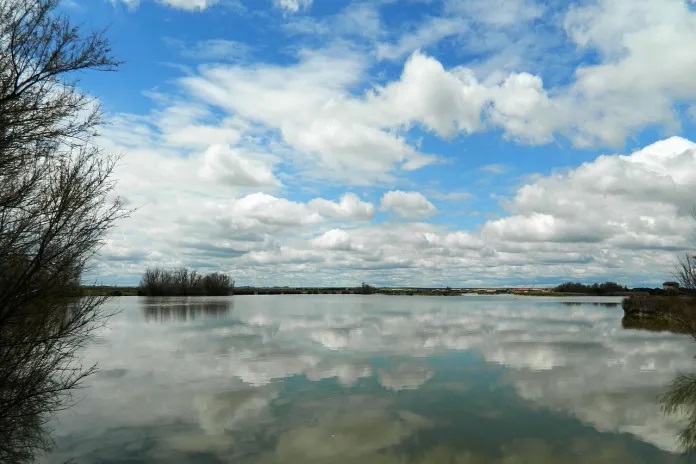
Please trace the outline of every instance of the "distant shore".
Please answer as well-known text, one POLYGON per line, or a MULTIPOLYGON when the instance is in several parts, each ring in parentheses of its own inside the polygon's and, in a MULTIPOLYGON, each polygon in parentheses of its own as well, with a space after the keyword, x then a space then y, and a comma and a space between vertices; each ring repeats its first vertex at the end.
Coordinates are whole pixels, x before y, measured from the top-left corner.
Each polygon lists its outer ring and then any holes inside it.
MULTIPOLYGON (((643 292, 615 292, 599 295, 591 293, 582 293, 560 292, 555 291, 551 288, 520 288, 516 287, 504 288, 452 288, 448 287, 440 288, 408 287, 372 287, 367 291, 361 287, 235 287, 229 295, 290 295, 365 294, 403 296, 444 296, 479 295, 507 295, 557 297, 575 297, 602 296, 619 297, 645 293, 643 292)), ((116 296, 139 296, 138 287, 124 286, 83 286, 82 291, 87 295, 116 296)))

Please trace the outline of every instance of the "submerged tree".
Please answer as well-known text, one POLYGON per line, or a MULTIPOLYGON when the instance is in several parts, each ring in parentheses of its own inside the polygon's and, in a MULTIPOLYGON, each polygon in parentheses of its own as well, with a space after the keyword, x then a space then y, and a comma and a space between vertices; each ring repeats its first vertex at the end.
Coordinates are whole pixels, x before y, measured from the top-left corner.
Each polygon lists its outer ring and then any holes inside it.
POLYGON ((101 244, 105 234, 125 212, 118 200, 107 201, 114 187, 110 177, 116 160, 104 154, 93 142, 94 133, 100 121, 100 113, 93 100, 76 88, 75 73, 85 70, 114 70, 117 64, 102 33, 83 34, 55 10, 59 0, 0 0, 0 463, 33 461, 36 451, 49 449, 52 442, 44 426, 55 412, 69 404, 70 393, 94 368, 80 364, 78 355, 92 328, 104 320, 103 297, 75 298, 87 262, 101 244))

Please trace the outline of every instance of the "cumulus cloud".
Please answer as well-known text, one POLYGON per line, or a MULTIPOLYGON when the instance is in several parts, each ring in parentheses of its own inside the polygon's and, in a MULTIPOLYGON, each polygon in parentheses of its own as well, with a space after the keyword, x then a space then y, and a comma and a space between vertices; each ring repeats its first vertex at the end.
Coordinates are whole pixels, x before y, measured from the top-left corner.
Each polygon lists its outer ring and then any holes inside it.
POLYGON ((374 217, 375 211, 374 207, 371 203, 361 201, 358 196, 353 193, 346 193, 341 198, 339 203, 321 198, 314 199, 309 202, 309 207, 324 215, 332 217, 341 220, 368 220, 374 217))
MULTIPOLYGON (((670 138, 627 155, 607 154, 573 169, 533 178, 503 202, 504 212, 500 218, 484 221, 476 231, 415 222, 365 223, 374 213, 374 206, 349 192, 336 201, 317 198, 305 203, 262 192, 246 193, 244 189, 274 189, 273 158, 249 157, 242 151, 224 149, 220 156, 231 156, 231 163, 206 156, 206 152, 184 158, 160 146, 146 152, 130 148, 114 150, 128 153, 119 169, 120 189, 139 210, 108 239, 98 271, 104 279, 112 275, 135 282, 146 265, 193 266, 214 270, 245 269, 242 281, 255 284, 285 284, 290 274, 306 285, 352 285, 361 281, 392 285, 496 285, 506 283, 531 283, 539 279, 611 279, 627 283, 660 282, 671 273, 675 254, 687 249, 691 228, 691 191, 696 182, 696 144, 681 138, 670 138), (188 190, 163 201, 160 193, 185 184, 188 190), (158 236, 156 247, 143 237, 158 236), (130 159, 144 160, 132 165, 130 159)), ((435 213, 435 207, 419 192, 393 191, 383 195, 380 207, 400 218, 417 221, 435 213)))
POLYGON ((346 90, 359 81, 367 63, 364 57, 346 49, 328 50, 305 52, 296 66, 284 67, 270 65, 251 68, 218 65, 204 68, 200 75, 184 78, 181 82, 194 96, 207 104, 229 111, 234 116, 252 120, 280 133, 284 141, 301 156, 294 160, 309 173, 337 178, 349 183, 367 184, 386 179, 393 170, 403 169, 408 170, 416 169, 432 161, 431 157, 421 153, 412 147, 397 133, 385 130, 392 125, 362 119, 366 112, 357 101, 352 101, 346 90))
MULTIPOLYGON (((189 98, 204 108, 227 112, 229 119, 261 124, 269 136, 279 136, 294 156, 288 158, 306 174, 364 185, 393 179, 395 173, 417 169, 438 159, 435 155, 424 153, 405 136, 412 128, 422 128, 444 138, 501 128, 507 137, 526 144, 547 144, 560 136, 569 138, 577 146, 617 146, 630 134, 652 125, 675 128, 674 104, 693 100, 696 90, 686 76, 690 72, 668 73, 658 72, 679 61, 673 51, 662 53, 657 49, 680 50, 681 38, 693 34, 696 14, 676 0, 658 13, 650 5, 619 1, 570 8, 565 17, 565 34, 578 47, 598 51, 602 61, 599 65, 579 67, 570 83, 562 88, 547 87, 541 75, 525 71, 493 72, 482 76, 472 67, 462 65, 446 68, 438 59, 416 50, 405 63, 400 77, 380 85, 368 85, 362 95, 352 89, 364 86, 371 64, 369 57, 346 45, 333 44, 322 49, 301 50, 294 64, 209 65, 178 81, 189 98), (634 79, 637 65, 644 75, 645 56, 659 56, 664 63, 644 79, 634 79), (654 27, 637 29, 620 19, 635 16, 637 25, 656 17, 654 27), (671 33, 662 37, 658 30, 667 23, 671 33), (646 110, 633 111, 637 104, 646 110)), ((535 18, 540 7, 530 2, 519 2, 521 22, 535 18)), ((509 21, 496 13, 489 17, 476 13, 477 22, 501 26, 509 21)), ((479 8, 475 2, 467 2, 450 8, 479 8)), ((696 62, 685 55, 683 62, 696 62)))
POLYGON ((313 240, 314 245, 319 248, 333 250, 341 250, 348 251, 352 249, 352 243, 350 235, 345 231, 337 229, 332 229, 313 240))
POLYGON ((688 223, 683 220, 693 206, 689 191, 696 180, 696 144, 679 137, 674 137, 649 146, 630 155, 605 155, 568 172, 541 178, 521 187, 507 205, 512 215, 502 219, 488 222, 483 229, 484 236, 492 235, 508 241, 583 242, 608 242, 622 248, 660 248, 660 244, 677 247, 686 245, 688 223))
MULTIPOLYGON (((521 278, 536 282, 572 278, 660 281, 671 271, 674 254, 683 251, 689 234, 688 210, 693 206, 690 186, 695 183, 693 143, 673 138, 631 154, 607 154, 565 171, 531 178, 504 200, 499 214, 472 227, 449 224, 373 224, 376 206, 351 192, 330 197, 315 188, 328 183, 354 191, 357 184, 373 197, 387 189, 378 207, 398 218, 420 222, 438 212, 429 199, 464 199, 466 192, 439 194, 440 187, 428 184, 417 192, 410 172, 441 160, 420 137, 426 132, 442 140, 493 129, 518 143, 543 144, 566 137, 579 147, 617 144, 646 127, 677 127, 676 107, 696 97, 689 71, 694 53, 681 45, 695 32, 695 13, 680 0, 657 5, 641 2, 600 0, 551 12, 538 2, 497 0, 494 8, 484 9, 485 2, 449 0, 442 12, 395 34, 381 29, 378 7, 365 5, 330 19, 342 40, 326 40, 325 47, 297 48, 286 63, 219 63, 202 65, 176 81, 176 93, 156 96, 157 107, 146 115, 116 114, 99 141, 110 152, 126 154, 117 169, 118 189, 138 211, 110 238, 98 272, 134 283, 141 267, 154 263, 248 270, 249 283, 279 283, 290 275, 305 282, 327 284, 382 280, 384 284, 499 283, 521 278), (551 13, 562 19, 563 45, 597 57, 596 63, 583 62, 560 87, 555 76, 519 65, 482 70, 476 63, 437 58, 437 48, 421 52, 415 44, 398 47, 413 30, 425 32, 414 35, 427 46, 460 31, 518 31, 551 13), (376 54, 393 46, 398 60, 409 54, 398 75, 373 76, 375 57, 354 44, 357 18, 370 18, 368 36, 376 54), (160 236, 161 245, 151 247, 146 236, 160 236), (436 26, 430 39, 425 28, 430 21, 436 26), (658 66, 644 67, 653 57, 659 57, 658 66), (663 69, 684 69, 678 73, 666 73, 663 69)), ((487 174, 502 173, 504 166, 490 165, 479 168, 487 174)), ((210 42, 222 54, 237 44, 210 42)), ((179 2, 198 9, 212 2, 179 2)), ((454 217, 443 203, 441 217, 454 217)))
POLYGON ((244 197, 236 201, 232 204, 229 213, 232 216, 240 216, 257 220, 264 224, 284 226, 288 225, 317 223, 321 221, 321 216, 317 213, 312 211, 304 204, 290 201, 283 198, 278 198, 268 194, 260 193, 255 193, 244 197))
POLYGON ((206 150, 202 166, 199 172, 203 178, 234 186, 256 187, 263 186, 280 186, 280 182, 274 175, 267 163, 262 162, 258 155, 254 157, 247 156, 221 145, 212 145, 206 150))
MULTIPOLYGON (((491 126, 501 127, 507 136, 523 143, 536 144, 548 143, 559 135, 569 138, 577 146, 621 146, 627 136, 652 125, 662 126, 671 132, 679 128, 680 122, 674 110, 675 104, 688 104, 696 95, 694 83, 686 77, 696 62, 696 52, 682 50, 684 41, 696 37, 696 13, 686 2, 676 0, 662 6, 654 3, 600 0, 570 7, 564 14, 562 38, 537 37, 539 41, 571 43, 583 52, 597 52, 600 63, 577 66, 570 85, 547 89, 541 76, 515 67, 512 71, 501 67, 509 57, 498 63, 498 68, 484 67, 483 80, 474 79, 475 68, 456 67, 444 72, 452 83, 430 91, 433 98, 426 100, 434 105, 434 94, 449 95, 438 100, 450 106, 445 115, 450 122, 465 117, 469 124, 461 127, 464 132, 491 126), (470 102, 465 111, 454 106, 463 98, 470 102), (663 73, 663 69, 680 68, 679 73, 663 73), (484 114, 479 111, 484 104, 490 108, 484 114), (659 62, 651 61, 649 57, 659 57, 659 62), (651 67, 642 66, 650 61, 651 67)), ((472 23, 485 24, 492 44, 500 42, 494 31, 512 28, 538 18, 546 12, 538 2, 515 2, 500 0, 494 6, 487 2, 450 0, 446 9, 454 19, 436 17, 427 21, 444 26, 459 18, 467 18, 450 30, 445 27, 426 27, 427 34, 405 34, 400 42, 380 46, 380 53, 387 58, 411 53, 451 35, 466 34, 472 23)), ((518 42, 527 43, 533 39, 534 29, 522 29, 518 42)), ((485 50, 494 55, 502 50, 485 50)), ((472 40, 480 30, 474 29, 472 40)), ((531 48, 544 48, 540 43, 531 48)))
POLYGON ((435 206, 431 203, 420 192, 406 192, 405 191, 390 191, 384 194, 381 201, 381 209, 384 211, 390 211, 402 218, 409 219, 421 219, 433 215, 436 211, 435 206))

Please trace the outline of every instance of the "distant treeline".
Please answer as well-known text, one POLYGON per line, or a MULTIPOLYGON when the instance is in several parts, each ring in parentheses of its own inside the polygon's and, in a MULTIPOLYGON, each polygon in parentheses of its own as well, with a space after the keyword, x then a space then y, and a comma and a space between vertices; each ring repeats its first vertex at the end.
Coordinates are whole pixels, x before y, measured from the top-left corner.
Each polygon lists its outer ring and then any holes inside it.
POLYGON ((571 293, 595 295, 609 295, 619 293, 624 293, 630 290, 626 287, 615 282, 595 283, 587 285, 577 282, 566 282, 554 288, 554 292, 561 293, 571 293))
POLYGON ((157 268, 151 268, 146 270, 140 282, 137 294, 147 296, 226 296, 233 292, 235 282, 227 275, 215 272, 206 275, 202 275, 184 268, 172 270, 157 268))

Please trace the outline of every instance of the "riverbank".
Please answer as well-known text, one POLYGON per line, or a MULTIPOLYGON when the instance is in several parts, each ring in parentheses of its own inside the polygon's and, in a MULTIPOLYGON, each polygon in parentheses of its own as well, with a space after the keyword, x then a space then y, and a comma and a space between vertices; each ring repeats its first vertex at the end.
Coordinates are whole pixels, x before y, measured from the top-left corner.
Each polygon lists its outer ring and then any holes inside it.
POLYGON ((671 331, 677 333, 696 333, 696 297, 689 295, 672 295, 670 296, 632 296, 623 300, 622 305, 624 316, 622 323, 623 327, 656 331, 671 331))
MULTIPOLYGON (((369 287, 236 287, 231 291, 231 295, 317 295, 340 294, 348 295, 353 294, 372 294, 398 296, 449 296, 474 295, 506 295, 557 297, 617 296, 624 296, 635 295, 635 292, 615 292, 598 295, 594 293, 558 292, 550 288, 452 288, 448 287, 440 288, 406 287, 369 287)), ((137 287, 115 286, 83 286, 82 290, 85 295, 116 296, 135 296, 140 295, 137 287)))

